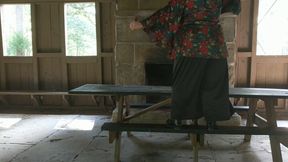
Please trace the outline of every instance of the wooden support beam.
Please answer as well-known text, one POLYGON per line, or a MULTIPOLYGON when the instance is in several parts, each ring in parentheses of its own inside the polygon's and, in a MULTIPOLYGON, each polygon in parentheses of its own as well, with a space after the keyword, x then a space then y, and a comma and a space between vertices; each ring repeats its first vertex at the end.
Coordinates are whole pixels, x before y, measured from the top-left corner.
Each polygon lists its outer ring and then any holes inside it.
POLYGON ((259 127, 267 127, 268 126, 267 121, 266 119, 257 114, 255 114, 254 123, 259 127))
POLYGON ((40 107, 41 106, 41 102, 39 98, 39 96, 31 95, 30 96, 30 97, 34 107, 40 107))
POLYGON ((149 107, 141 111, 140 111, 135 114, 129 116, 124 119, 123 121, 127 121, 131 119, 135 118, 149 111, 153 111, 156 110, 161 107, 166 105, 171 104, 171 98, 167 99, 163 101, 149 107))
POLYGON ((62 95, 63 105, 69 107, 67 106, 71 106, 70 101, 70 100, 69 96, 65 95, 62 95))

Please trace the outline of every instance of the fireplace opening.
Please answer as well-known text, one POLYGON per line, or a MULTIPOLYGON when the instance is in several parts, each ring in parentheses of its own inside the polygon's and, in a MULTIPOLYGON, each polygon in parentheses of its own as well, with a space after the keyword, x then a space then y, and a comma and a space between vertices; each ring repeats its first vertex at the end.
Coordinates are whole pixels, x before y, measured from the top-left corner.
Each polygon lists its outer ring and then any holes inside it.
MULTIPOLYGON (((171 86, 172 84, 172 78, 173 64, 171 63, 158 64, 152 63, 146 63, 145 66, 145 73, 146 81, 145 79, 146 85, 165 86, 171 86)), ((157 103, 169 97, 166 96, 147 96, 146 98, 146 102, 149 103, 157 103)))

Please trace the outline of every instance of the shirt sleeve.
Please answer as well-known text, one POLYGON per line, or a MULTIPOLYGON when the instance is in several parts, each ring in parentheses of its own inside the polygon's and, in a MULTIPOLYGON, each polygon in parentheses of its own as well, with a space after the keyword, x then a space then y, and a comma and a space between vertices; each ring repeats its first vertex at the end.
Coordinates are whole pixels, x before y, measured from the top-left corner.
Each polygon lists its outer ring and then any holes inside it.
POLYGON ((167 48, 173 48, 173 41, 175 33, 177 32, 180 27, 181 23, 181 19, 183 15, 184 9, 183 0, 170 0, 168 4, 164 7, 160 9, 150 16, 141 21, 142 24, 144 28, 143 29, 157 44, 159 46, 167 48))
POLYGON ((223 0, 223 5, 221 13, 222 11, 222 13, 231 12, 234 14, 238 15, 240 13, 241 9, 241 4, 240 0, 223 0))

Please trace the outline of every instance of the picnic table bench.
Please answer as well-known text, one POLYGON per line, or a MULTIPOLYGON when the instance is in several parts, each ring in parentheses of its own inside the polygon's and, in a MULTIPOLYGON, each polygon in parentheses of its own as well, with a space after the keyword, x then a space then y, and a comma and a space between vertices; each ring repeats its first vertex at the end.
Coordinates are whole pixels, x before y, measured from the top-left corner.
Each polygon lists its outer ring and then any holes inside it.
POLYGON ((284 127, 277 127, 277 120, 275 114, 274 101, 280 98, 284 99, 288 98, 288 90, 284 89, 256 88, 229 88, 229 96, 232 98, 246 98, 249 102, 249 107, 246 126, 233 127, 221 126, 217 127, 217 129, 210 130, 203 126, 183 126, 175 128, 175 127, 164 124, 138 124, 126 123, 131 119, 141 115, 149 111, 155 110, 172 102, 170 98, 150 106, 147 108, 133 115, 129 115, 129 102, 126 97, 132 95, 152 95, 171 96, 172 91, 171 87, 165 86, 130 85, 114 85, 92 84, 87 84, 71 90, 69 93, 76 94, 112 95, 116 97, 116 109, 118 109, 117 120, 114 122, 103 123, 102 130, 109 130, 109 142, 115 142, 114 158, 115 162, 120 162, 121 132, 126 131, 151 132, 188 133, 192 135, 191 137, 194 153, 194 161, 198 161, 197 143, 198 143, 196 134, 245 134, 244 140, 248 143, 251 139, 251 135, 269 135, 272 154, 273 162, 283 162, 282 157, 280 143, 281 143, 288 148, 287 136, 288 138, 288 128, 284 127), (257 102, 260 100, 264 101, 266 116, 266 118, 261 117, 256 113, 257 107, 257 102), (255 123, 258 127, 254 127, 255 123))

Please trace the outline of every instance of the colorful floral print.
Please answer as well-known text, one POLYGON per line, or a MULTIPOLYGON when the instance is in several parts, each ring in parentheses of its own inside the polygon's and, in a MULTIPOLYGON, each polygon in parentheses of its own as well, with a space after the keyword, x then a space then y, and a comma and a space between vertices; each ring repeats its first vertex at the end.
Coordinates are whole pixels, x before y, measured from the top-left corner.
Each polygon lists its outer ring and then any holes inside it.
POLYGON ((240 0, 170 0, 166 6, 159 10, 149 17, 141 21, 141 22, 144 27, 144 31, 148 33, 159 46, 170 49, 169 56, 172 60, 180 56, 209 58, 226 58, 228 55, 226 44, 225 45, 222 29, 219 23, 219 16, 225 12, 231 12, 238 15, 240 11, 240 0))

